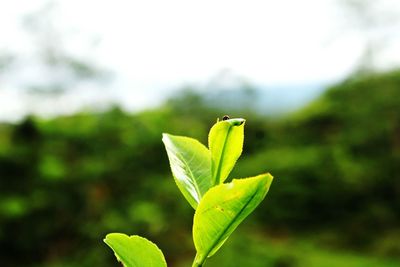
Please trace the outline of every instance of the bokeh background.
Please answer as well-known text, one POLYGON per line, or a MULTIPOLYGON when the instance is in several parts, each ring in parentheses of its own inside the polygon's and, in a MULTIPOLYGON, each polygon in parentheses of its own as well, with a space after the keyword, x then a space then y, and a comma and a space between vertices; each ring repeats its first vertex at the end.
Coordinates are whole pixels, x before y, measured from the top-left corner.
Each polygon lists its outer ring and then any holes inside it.
POLYGON ((219 116, 246 117, 244 152, 230 177, 246 177, 267 171, 276 177, 267 198, 237 230, 218 253, 207 262, 207 266, 290 267, 351 267, 400 266, 400 69, 400 4, 395 0, 209 1, 77 1, 15 0, 0 2, 0 265, 38 267, 118 266, 111 250, 101 241, 108 232, 120 232, 143 235, 158 244, 166 256, 169 266, 190 266, 195 253, 191 238, 193 212, 174 184, 161 138, 163 132, 194 137, 206 144, 208 131, 219 116))

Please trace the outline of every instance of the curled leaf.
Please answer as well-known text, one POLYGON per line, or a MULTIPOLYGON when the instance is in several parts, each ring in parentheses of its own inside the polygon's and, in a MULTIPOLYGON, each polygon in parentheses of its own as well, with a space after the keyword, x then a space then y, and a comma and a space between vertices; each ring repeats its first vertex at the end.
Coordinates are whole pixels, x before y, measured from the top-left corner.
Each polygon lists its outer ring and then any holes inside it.
POLYGON ((209 147, 211 154, 211 169, 213 185, 217 185, 223 183, 227 178, 236 163, 242 152, 244 139, 244 129, 245 119, 239 118, 229 119, 217 122, 211 129, 209 135, 209 147))

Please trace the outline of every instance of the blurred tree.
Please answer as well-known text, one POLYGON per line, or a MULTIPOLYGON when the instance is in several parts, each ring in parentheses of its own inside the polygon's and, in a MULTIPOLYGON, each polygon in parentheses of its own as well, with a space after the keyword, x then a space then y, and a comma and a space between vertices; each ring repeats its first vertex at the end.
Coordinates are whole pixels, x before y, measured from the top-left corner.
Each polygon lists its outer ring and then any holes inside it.
POLYGON ((397 32, 399 27, 400 19, 399 21, 400 12, 397 1, 389 0, 339 0, 338 3, 344 10, 346 21, 346 31, 360 35, 364 42, 364 50, 361 56, 356 73, 368 73, 376 71, 383 53, 390 45, 392 41, 400 42, 397 38, 397 32))
MULTIPOLYGON (((79 40, 77 35, 78 31, 70 27, 62 29, 57 23, 57 17, 59 14, 58 7, 55 1, 48 1, 44 6, 34 12, 25 16, 23 20, 23 24, 30 35, 34 45, 34 61, 29 64, 31 69, 39 69, 44 77, 28 82, 26 86, 29 91, 36 94, 61 94, 68 90, 78 87, 78 85, 88 81, 98 81, 104 83, 110 76, 110 72, 98 67, 98 63, 93 61, 89 56, 93 53, 88 52, 92 49, 95 42, 88 40, 79 40), (70 43, 76 43, 78 39, 81 44, 91 44, 86 48, 84 53, 77 54, 78 50, 73 52, 66 47, 71 47, 70 43)), ((28 59, 19 59, 24 61, 28 59)))
POLYGON ((2 52, 0 55, 0 71, 3 73, 7 70, 12 63, 14 58, 12 55, 6 52, 2 52))

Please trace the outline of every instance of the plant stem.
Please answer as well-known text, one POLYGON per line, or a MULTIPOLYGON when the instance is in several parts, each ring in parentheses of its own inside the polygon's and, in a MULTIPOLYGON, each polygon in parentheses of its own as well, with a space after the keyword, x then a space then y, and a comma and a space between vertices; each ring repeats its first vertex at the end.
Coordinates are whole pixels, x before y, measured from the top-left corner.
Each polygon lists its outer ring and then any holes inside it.
POLYGON ((200 257, 199 254, 196 254, 196 256, 193 262, 192 267, 202 267, 206 259, 206 257, 200 257))

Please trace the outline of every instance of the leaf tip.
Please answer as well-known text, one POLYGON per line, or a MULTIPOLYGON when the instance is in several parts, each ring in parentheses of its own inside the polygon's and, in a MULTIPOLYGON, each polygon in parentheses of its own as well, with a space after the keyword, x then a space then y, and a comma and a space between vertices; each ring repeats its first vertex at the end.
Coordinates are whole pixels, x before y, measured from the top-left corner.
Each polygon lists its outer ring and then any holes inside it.
POLYGON ((226 121, 230 123, 233 126, 240 126, 244 124, 246 120, 243 118, 234 118, 232 119, 227 119, 226 121))
POLYGON ((162 133, 162 142, 166 145, 167 145, 167 141, 168 143, 171 139, 171 135, 167 133, 162 133))

